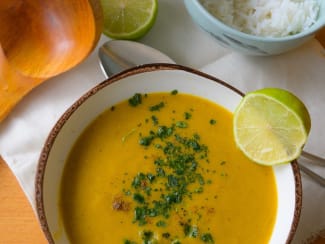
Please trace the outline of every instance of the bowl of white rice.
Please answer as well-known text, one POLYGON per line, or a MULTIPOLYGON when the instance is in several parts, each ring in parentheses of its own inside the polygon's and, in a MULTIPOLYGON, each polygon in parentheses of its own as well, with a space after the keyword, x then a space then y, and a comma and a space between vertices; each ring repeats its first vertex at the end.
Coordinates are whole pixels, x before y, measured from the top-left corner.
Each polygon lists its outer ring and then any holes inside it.
POLYGON ((325 0, 184 0, 185 5, 189 13, 196 24, 209 33, 222 45, 245 54, 254 55, 273 55, 283 53, 298 47, 313 37, 318 30, 325 26, 325 0))

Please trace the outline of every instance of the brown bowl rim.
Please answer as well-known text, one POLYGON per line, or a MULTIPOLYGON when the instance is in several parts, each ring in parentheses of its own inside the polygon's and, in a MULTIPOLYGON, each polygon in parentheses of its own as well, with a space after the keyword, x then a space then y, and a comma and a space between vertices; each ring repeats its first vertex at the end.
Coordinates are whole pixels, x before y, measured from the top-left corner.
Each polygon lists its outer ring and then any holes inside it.
MULTIPOLYGON (((122 79, 130 76, 142 73, 163 70, 175 70, 184 71, 208 79, 224 86, 230 89, 239 95, 244 96, 244 93, 224 81, 201 71, 181 65, 176 64, 158 63, 153 63, 151 64, 139 65, 139 66, 128 69, 105 80, 92 88, 73 103, 63 114, 59 119, 51 130, 43 146, 38 162, 35 180, 35 190, 36 212, 42 230, 46 238, 50 244, 54 244, 55 243, 48 226, 43 199, 43 189, 44 175, 49 154, 57 136, 66 122, 75 111, 89 98, 105 87, 122 79)), ((291 224, 291 228, 286 243, 289 244, 293 239, 298 226, 302 205, 302 184, 300 172, 298 164, 295 159, 291 164, 294 175, 295 185, 295 208, 293 220, 291 224)))

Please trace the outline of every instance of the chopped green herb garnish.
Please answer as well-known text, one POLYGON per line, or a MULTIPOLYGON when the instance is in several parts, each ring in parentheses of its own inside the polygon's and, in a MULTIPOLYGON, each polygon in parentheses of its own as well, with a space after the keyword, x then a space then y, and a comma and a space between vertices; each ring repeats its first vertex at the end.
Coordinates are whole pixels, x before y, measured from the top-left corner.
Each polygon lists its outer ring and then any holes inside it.
POLYGON ((156 116, 152 115, 151 118, 154 125, 158 125, 158 118, 156 116))
POLYGON ((144 196, 138 193, 136 193, 133 195, 133 199, 137 202, 141 204, 145 203, 145 199, 144 196))
POLYGON ((228 174, 224 172, 220 172, 222 173, 219 175, 224 176, 228 176, 228 174))
POLYGON ((176 126, 179 128, 187 128, 188 126, 188 124, 186 122, 182 121, 178 121, 177 123, 176 121, 176 126))
POLYGON ((127 196, 131 195, 131 191, 129 190, 123 189, 124 194, 127 196))
POLYGON ((161 168, 156 168, 157 176, 164 177, 165 175, 165 171, 161 168))
POLYGON ((197 226, 192 226, 191 231, 190 229, 189 237, 191 237, 196 238, 198 235, 198 230, 197 226))
POLYGON ((187 120, 189 120, 192 116, 192 114, 188 112, 185 112, 184 114, 184 118, 187 120))
POLYGON ((174 89, 176 90, 172 90, 171 93, 173 95, 174 95, 178 94, 178 90, 174 89))
POLYGON ((212 235, 209 233, 205 233, 201 235, 201 240, 206 243, 214 243, 214 241, 212 235))
POLYGON ((197 174, 198 181, 201 186, 205 184, 205 181, 202 175, 201 174, 197 174))
POLYGON ((166 239, 169 239, 170 235, 170 233, 166 232, 162 234, 162 237, 166 239))
POLYGON ((128 240, 124 240, 124 244, 136 244, 136 242, 128 240))
POLYGON ((161 102, 157 104, 149 107, 149 110, 152 111, 158 111, 165 106, 165 103, 163 102, 161 102))
POLYGON ((159 220, 156 224, 157 227, 166 227, 167 225, 165 221, 160 220, 160 222, 159 220))
POLYGON ((198 134, 194 134, 193 137, 195 140, 200 140, 200 136, 198 134))
POLYGON ((158 136, 156 137, 162 138, 166 138, 172 135, 174 129, 172 128, 174 127, 160 126, 159 125, 156 135, 158 136))
POLYGON ((128 99, 129 105, 130 105, 134 107, 135 107, 141 104, 142 102, 142 95, 139 93, 134 94, 129 100, 128 99))
POLYGON ((143 146, 149 146, 152 141, 154 138, 151 136, 147 136, 149 137, 141 137, 139 141, 139 144, 143 146))
POLYGON ((149 174, 148 172, 147 177, 150 183, 152 183, 154 181, 155 177, 156 176, 150 173, 149 174))
POLYGON ((185 236, 196 238, 198 235, 198 230, 197 226, 191 226, 190 224, 186 223, 185 223, 183 227, 183 229, 185 236))
POLYGON ((195 189, 195 193, 202 193, 203 191, 203 187, 198 187, 200 188, 195 189))
POLYGON ((135 176, 132 182, 132 186, 136 189, 140 188, 144 183, 145 185, 146 175, 143 173, 138 173, 137 176, 135 176))
MULTIPOLYGON (((134 217, 133 222, 141 226, 151 226, 148 224, 154 224, 158 227, 166 227, 168 223, 168 219, 173 212, 178 211, 184 199, 192 199, 195 194, 199 194, 203 192, 206 184, 211 184, 211 180, 205 179, 201 173, 205 169, 201 167, 201 163, 209 162, 207 146, 200 141, 200 136, 196 133, 189 136, 183 136, 184 129, 189 127, 189 120, 193 115, 189 112, 185 112, 183 119, 177 121, 175 117, 170 126, 161 124, 156 115, 146 118, 147 123, 151 118, 154 128, 146 134, 139 133, 139 144, 147 148, 151 148, 157 151, 159 156, 155 157, 152 161, 154 169, 150 172, 140 172, 133 177, 131 185, 128 190, 128 197, 131 198, 134 204, 134 217), (152 199, 152 195, 156 197, 152 199)), ((184 224, 182 224, 184 235, 191 238, 197 238, 206 243, 214 243, 212 235, 208 233, 200 235, 197 226, 193 225, 190 219, 184 224)), ((150 244, 158 242, 154 238, 154 232, 147 230, 141 234, 142 244, 150 244)), ((162 238, 169 239, 169 243, 180 244, 179 236, 167 232, 162 234, 162 238)), ((166 105, 163 101, 157 104, 149 107, 150 111, 158 111, 166 105)), ((134 104, 141 100, 141 94, 137 94, 130 99, 134 104)), ((203 214, 199 211, 197 214, 198 218, 203 214)), ((145 159, 150 159, 154 157, 148 155, 145 159)), ((181 215, 186 216, 186 210, 181 215)), ((172 94, 177 94, 176 89, 172 94)), ((124 244, 134 244, 132 242, 124 244)), ((195 111, 192 108, 191 112, 195 111)))
POLYGON ((212 119, 211 118, 209 122, 211 125, 215 125, 216 124, 216 120, 212 119))
POLYGON ((155 148, 160 149, 162 148, 162 145, 160 144, 155 144, 155 148))
POLYGON ((146 225, 145 224, 147 223, 146 218, 148 216, 149 212, 148 208, 146 207, 148 206, 139 207, 138 205, 135 209, 134 213, 135 217, 134 215, 134 220, 136 223, 137 221, 140 226, 146 225))
POLYGON ((148 241, 152 239, 153 237, 153 232, 151 231, 143 231, 142 234, 142 238, 143 240, 148 241))
POLYGON ((180 244, 182 243, 178 240, 173 240, 171 244, 180 244))
POLYGON ((184 223, 186 224, 183 224, 183 231, 185 235, 185 236, 189 236, 188 235, 190 231, 191 227, 188 223, 184 223))

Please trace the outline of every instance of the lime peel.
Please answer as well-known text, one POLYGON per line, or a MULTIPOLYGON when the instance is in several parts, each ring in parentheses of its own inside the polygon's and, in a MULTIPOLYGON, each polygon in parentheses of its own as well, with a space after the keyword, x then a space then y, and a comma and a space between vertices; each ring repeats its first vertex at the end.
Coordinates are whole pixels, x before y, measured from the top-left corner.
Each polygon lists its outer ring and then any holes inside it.
POLYGON ((311 122, 309 113, 305 105, 300 99, 290 92, 279 88, 266 88, 248 93, 244 96, 234 113, 234 132, 235 142, 241 151, 254 162, 264 165, 274 165, 289 162, 299 157, 303 147, 306 143, 311 126, 311 122))

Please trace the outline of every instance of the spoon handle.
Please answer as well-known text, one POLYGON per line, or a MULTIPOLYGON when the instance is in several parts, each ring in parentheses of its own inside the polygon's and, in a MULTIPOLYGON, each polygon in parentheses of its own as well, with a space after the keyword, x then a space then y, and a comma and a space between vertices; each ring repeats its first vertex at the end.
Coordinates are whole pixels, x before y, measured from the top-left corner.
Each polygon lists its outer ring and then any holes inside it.
POLYGON ((324 178, 321 176, 317 174, 311 170, 299 163, 299 167, 303 172, 314 180, 318 183, 323 187, 325 187, 325 178, 324 178))
POLYGON ((306 163, 312 163, 312 164, 320 166, 325 167, 325 159, 307 152, 306 151, 302 151, 302 152, 299 159, 298 159, 298 163, 301 171, 303 172, 314 180, 322 186, 325 187, 325 178, 311 170, 301 163, 299 161, 302 161, 306 163))
POLYGON ((301 151, 303 152, 301 153, 300 158, 311 163, 321 166, 325 166, 325 159, 318 156, 312 154, 305 151, 301 151))

